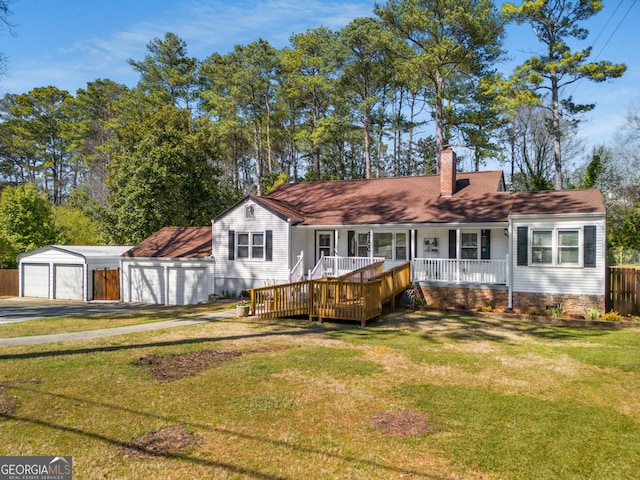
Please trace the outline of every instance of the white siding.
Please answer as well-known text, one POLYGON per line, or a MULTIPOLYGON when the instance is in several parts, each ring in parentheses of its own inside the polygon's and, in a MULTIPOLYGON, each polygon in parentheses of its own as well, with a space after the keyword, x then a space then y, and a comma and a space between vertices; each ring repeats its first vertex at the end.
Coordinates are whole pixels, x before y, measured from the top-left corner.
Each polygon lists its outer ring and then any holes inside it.
MULTIPOLYGON (((518 219, 513 221, 513 235, 511 257, 513 288, 514 292, 601 295, 605 295, 605 221, 603 217, 578 218, 565 217, 561 219, 518 219), (553 229, 564 228, 573 229, 578 228, 582 231, 583 225, 596 225, 596 268, 585 268, 581 266, 537 265, 517 266, 518 227, 528 227, 528 233, 531 234, 532 229, 553 229)), ((583 254, 583 236, 581 232, 580 237, 580 262, 582 262, 583 254)), ((528 257, 530 261, 531 253, 529 249, 528 257)))
POLYGON ((122 282, 121 295, 124 302, 176 305, 194 304, 208 300, 209 295, 213 293, 214 277, 214 268, 211 262, 198 259, 122 259, 122 282))
POLYGON ((215 221, 213 229, 213 251, 216 267, 215 293, 220 294, 225 291, 238 296, 242 290, 264 286, 268 282, 285 283, 289 281, 289 274, 292 267, 292 260, 299 252, 290 253, 289 226, 288 222, 266 209, 252 202, 248 201, 240 204, 215 221), (236 233, 254 233, 272 231, 272 261, 261 259, 239 259, 229 260, 229 233, 230 229, 236 233), (254 205, 254 219, 245 219, 245 205, 254 205))

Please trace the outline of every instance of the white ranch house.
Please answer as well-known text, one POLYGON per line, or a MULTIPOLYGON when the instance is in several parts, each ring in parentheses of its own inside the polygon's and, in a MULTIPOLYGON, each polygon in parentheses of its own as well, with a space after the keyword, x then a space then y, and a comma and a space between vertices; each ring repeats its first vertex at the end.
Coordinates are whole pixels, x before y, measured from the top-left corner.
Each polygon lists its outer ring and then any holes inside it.
POLYGON ((281 186, 265 197, 249 196, 212 221, 214 292, 234 292, 324 275, 335 276, 376 258, 384 258, 386 268, 411 261, 413 283, 420 287, 428 304, 436 306, 470 308, 490 305, 496 309, 541 310, 562 303, 570 313, 582 314, 585 309, 594 307, 604 311, 605 289, 605 210, 599 190, 581 190, 510 193, 506 191, 502 171, 456 173, 455 152, 442 152, 441 175, 291 184, 281 186))

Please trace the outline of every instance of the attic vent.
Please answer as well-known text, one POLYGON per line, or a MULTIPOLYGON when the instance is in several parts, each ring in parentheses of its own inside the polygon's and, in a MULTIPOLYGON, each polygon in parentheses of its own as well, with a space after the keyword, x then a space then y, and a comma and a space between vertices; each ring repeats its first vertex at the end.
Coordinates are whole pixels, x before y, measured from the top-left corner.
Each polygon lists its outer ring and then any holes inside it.
POLYGON ((255 212, 254 205, 246 205, 245 208, 245 219, 255 219, 255 212))

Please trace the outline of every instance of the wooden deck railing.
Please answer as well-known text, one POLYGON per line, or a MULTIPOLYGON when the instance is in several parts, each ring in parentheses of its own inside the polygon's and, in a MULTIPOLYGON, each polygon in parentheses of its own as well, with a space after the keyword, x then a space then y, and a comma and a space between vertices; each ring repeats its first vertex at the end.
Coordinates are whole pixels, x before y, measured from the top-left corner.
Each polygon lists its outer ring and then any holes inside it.
POLYGON ((335 280, 346 282, 364 282, 369 280, 381 274, 383 270, 384 261, 380 260, 368 265, 362 267, 350 272, 344 274, 335 278, 335 280))
POLYGON ((363 268, 361 272, 352 272, 346 276, 350 280, 334 279, 310 280, 251 289, 251 312, 259 318, 274 318, 296 316, 307 316, 311 319, 317 318, 320 322, 324 319, 335 319, 359 321, 365 327, 367 321, 380 316, 383 304, 394 300, 397 295, 410 286, 411 282, 409 261, 397 267, 373 276, 376 271, 381 271, 382 265, 363 268), (363 278, 363 281, 353 281, 353 278, 363 278))
POLYGON ((392 302, 392 308, 395 309, 395 297, 400 293, 408 288, 411 284, 411 262, 406 262, 389 270, 384 271, 377 276, 372 278, 371 280, 380 280, 381 282, 380 294, 382 303, 392 302))

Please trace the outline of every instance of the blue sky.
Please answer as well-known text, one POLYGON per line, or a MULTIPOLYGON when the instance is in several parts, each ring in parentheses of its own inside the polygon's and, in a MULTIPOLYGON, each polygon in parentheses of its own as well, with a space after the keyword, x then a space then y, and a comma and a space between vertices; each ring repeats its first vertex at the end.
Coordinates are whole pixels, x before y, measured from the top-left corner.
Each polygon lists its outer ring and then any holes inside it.
MULTIPOLYGON (((266 0, 241 0, 233 2, 214 0, 114 0, 96 2, 83 0, 15 0, 11 5, 14 35, 3 33, 0 37, 0 50, 8 57, 7 76, 0 80, 0 94, 29 92, 33 88, 51 85, 73 92, 102 77, 134 87, 138 76, 127 63, 127 59, 142 60, 146 53, 146 45, 153 39, 171 31, 186 41, 189 55, 202 60, 214 52, 227 53, 237 44, 244 44, 263 38, 279 49, 286 46, 291 34, 322 26, 338 30, 358 16, 372 16, 374 2, 369 0, 266 0)), ((596 102, 596 109, 588 115, 581 125, 581 136, 587 145, 602 143, 612 144, 615 132, 619 129, 630 106, 640 104, 640 32, 640 2, 636 0, 604 0, 605 8, 585 25, 590 31, 589 41, 597 58, 626 64, 628 69, 623 78, 604 84, 582 81, 568 89, 576 101, 596 102)), ((508 28, 506 47, 514 61, 497 67, 508 73, 515 65, 540 49, 527 25, 513 25, 508 28)))

